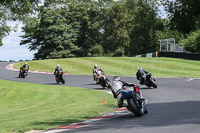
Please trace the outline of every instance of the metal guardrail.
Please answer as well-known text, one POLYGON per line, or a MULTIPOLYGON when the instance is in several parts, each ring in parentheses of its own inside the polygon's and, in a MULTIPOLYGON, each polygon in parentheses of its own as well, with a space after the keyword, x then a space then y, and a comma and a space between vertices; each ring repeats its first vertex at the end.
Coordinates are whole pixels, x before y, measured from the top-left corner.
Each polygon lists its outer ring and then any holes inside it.
POLYGON ((200 60, 200 54, 196 53, 182 52, 167 52, 157 51, 153 53, 141 54, 142 55, 137 55, 134 57, 149 57, 147 58, 156 57, 167 57, 176 58, 180 58, 194 60, 200 60))

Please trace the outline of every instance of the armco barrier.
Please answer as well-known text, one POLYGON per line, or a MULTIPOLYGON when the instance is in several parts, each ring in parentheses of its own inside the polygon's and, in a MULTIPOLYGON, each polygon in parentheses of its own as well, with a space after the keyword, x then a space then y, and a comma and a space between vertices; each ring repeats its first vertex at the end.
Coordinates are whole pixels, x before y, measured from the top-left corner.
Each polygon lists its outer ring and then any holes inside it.
POLYGON ((137 57, 158 57, 158 51, 155 51, 157 52, 144 54, 134 56, 137 57))
POLYGON ((200 54, 195 53, 183 52, 167 52, 155 51, 157 52, 144 54, 134 56, 137 57, 167 57, 176 58, 180 58, 194 60, 200 60, 200 54))
POLYGON ((158 52, 158 57, 167 57, 176 58, 180 58, 194 60, 200 60, 200 54, 195 53, 181 52, 158 52))

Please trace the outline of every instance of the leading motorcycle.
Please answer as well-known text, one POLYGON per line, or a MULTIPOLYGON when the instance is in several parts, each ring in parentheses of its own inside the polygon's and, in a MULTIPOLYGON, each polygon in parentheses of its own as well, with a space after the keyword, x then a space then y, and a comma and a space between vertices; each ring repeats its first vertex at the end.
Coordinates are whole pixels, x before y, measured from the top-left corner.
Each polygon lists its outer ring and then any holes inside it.
POLYGON ((22 68, 24 69, 20 69, 19 74, 19 76, 17 77, 22 78, 26 78, 24 77, 28 75, 28 68, 22 68))
POLYGON ((136 86, 127 88, 128 89, 122 90, 122 98, 123 100, 127 100, 127 109, 132 112, 138 117, 142 116, 143 114, 147 113, 146 105, 145 103, 145 99, 142 95, 140 91, 139 93, 139 89, 137 85, 136 86))
POLYGON ((57 83, 58 85, 60 81, 61 82, 63 83, 61 84, 65 84, 65 80, 63 76, 63 72, 59 72, 58 74, 53 74, 55 75, 55 79, 57 83))

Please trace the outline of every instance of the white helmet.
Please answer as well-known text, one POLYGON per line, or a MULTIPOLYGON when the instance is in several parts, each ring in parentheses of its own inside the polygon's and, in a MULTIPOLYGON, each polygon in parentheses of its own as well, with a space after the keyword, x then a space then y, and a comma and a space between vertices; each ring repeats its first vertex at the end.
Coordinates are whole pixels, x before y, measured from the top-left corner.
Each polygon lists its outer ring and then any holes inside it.
POLYGON ((142 70, 142 66, 141 68, 139 65, 138 70, 142 70))
POLYGON ((60 67, 60 64, 57 64, 57 67, 60 67))
POLYGON ((23 64, 27 65, 29 63, 26 62, 23 64))
POLYGON ((120 76, 114 76, 113 79, 113 81, 119 81, 120 80, 120 76))

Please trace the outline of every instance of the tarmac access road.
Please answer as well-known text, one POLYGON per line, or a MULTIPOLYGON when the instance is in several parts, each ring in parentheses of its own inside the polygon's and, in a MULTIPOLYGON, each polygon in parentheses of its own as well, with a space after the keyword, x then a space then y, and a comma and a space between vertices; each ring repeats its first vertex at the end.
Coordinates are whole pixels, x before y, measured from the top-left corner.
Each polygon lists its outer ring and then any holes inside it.
MULTIPOLYGON (((84 127, 67 130, 55 130, 55 132, 64 133, 200 133, 200 79, 186 78, 157 78, 158 88, 154 89, 150 89, 144 86, 140 86, 143 96, 148 99, 148 114, 141 117, 136 117, 130 112, 114 117, 109 118, 94 122, 84 127)), ((18 78, 18 72, 16 71, 6 70, 4 67, 10 63, 0 63, 0 79, 10 80, 20 82, 26 82, 42 84, 53 85, 57 85, 54 78, 54 75, 50 74, 45 74, 31 73, 24 79, 18 78)), ((92 78, 92 75, 65 75, 65 79, 66 81, 65 86, 70 86, 86 88, 91 89, 95 89, 106 90, 97 85, 96 85, 92 78)), ((135 77, 121 77, 122 80, 129 82, 133 82, 139 84, 135 77)), ((112 76, 108 76, 111 81, 112 81, 112 76)), ((54 130, 50 130, 50 131, 54 132, 54 130)))

